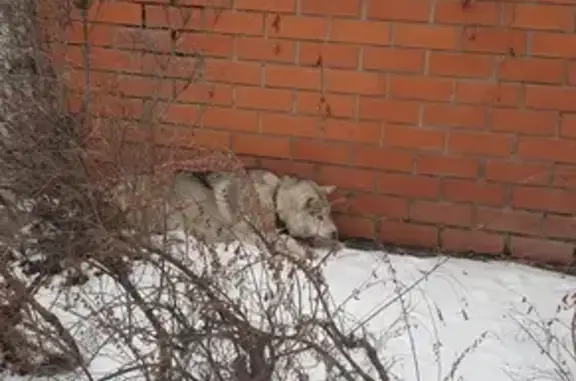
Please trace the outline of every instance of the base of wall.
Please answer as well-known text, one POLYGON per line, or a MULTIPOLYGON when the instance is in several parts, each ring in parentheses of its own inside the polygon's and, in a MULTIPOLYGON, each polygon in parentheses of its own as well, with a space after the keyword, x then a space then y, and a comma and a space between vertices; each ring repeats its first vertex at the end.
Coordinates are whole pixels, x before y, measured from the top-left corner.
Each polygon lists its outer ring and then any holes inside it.
POLYGON ((437 250, 424 247, 401 245, 373 240, 360 237, 343 237, 342 242, 346 248, 362 251, 381 251, 396 255, 406 255, 424 258, 444 256, 487 262, 492 261, 502 261, 522 264, 541 269, 557 272, 563 274, 576 276, 576 261, 569 265, 564 265, 552 264, 516 257, 503 253, 496 255, 492 253, 466 252, 459 252, 443 250, 437 250))

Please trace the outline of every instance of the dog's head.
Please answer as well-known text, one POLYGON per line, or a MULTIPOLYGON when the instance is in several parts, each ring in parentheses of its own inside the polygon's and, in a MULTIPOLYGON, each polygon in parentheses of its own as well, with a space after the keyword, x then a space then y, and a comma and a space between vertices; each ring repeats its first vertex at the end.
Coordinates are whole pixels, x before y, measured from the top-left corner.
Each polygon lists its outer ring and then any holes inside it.
POLYGON ((277 190, 276 199, 276 210, 281 220, 285 224, 289 234, 294 238, 309 239, 313 239, 318 238, 327 240, 338 239, 338 232, 336 226, 331 216, 331 205, 327 197, 331 193, 337 188, 334 186, 322 186, 312 181, 286 176, 282 178, 277 190))

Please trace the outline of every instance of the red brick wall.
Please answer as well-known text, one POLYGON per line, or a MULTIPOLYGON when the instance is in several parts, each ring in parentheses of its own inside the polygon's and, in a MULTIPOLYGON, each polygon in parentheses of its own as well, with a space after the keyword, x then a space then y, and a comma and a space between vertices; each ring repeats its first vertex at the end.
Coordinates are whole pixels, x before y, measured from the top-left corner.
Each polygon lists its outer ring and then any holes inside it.
MULTIPOLYGON (((576 69, 575 0, 472 0, 465 5, 459 0, 234 0, 233 5, 216 14, 209 7, 227 0, 176 0, 171 7, 168 0, 130 0, 92 6, 91 18, 99 23, 91 28, 93 70, 132 70, 129 92, 136 102, 146 94, 145 77, 113 49, 126 48, 110 37, 118 31, 144 27, 165 45, 176 28, 184 63, 193 49, 204 48, 206 83, 187 92, 167 116, 186 139, 225 148, 254 158, 261 165, 279 170, 294 171, 326 183, 334 183, 351 192, 350 201, 340 206, 339 224, 346 235, 378 238, 386 242, 486 253, 508 252, 515 256, 567 263, 574 259, 576 196, 576 69), (210 26, 203 29, 192 24, 181 30, 183 8, 207 2, 207 9, 189 8, 193 15, 204 15, 210 26), (199 112, 191 103, 208 102, 201 129, 190 126, 199 112)), ((70 56, 79 60, 80 47, 70 47, 70 56)), ((72 32, 72 42, 82 43, 77 30, 72 32)))

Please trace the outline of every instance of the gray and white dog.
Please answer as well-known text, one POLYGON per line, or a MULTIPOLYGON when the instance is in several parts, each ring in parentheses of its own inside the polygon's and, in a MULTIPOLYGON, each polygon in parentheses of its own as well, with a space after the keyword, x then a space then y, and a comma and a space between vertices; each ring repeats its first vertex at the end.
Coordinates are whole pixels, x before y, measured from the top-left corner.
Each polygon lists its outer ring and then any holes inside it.
MULTIPOLYGON (((115 198, 121 210, 126 211, 131 223, 142 224, 143 218, 152 223, 152 230, 184 230, 192 235, 212 243, 226 243, 235 240, 255 242, 255 235, 262 234, 282 235, 293 240, 304 240, 310 242, 335 242, 338 238, 337 228, 331 216, 331 205, 327 196, 335 190, 336 186, 322 186, 313 181, 290 176, 279 176, 270 171, 262 169, 249 169, 244 174, 233 172, 216 172, 208 173, 178 172, 166 183, 160 187, 162 203, 145 202, 134 209, 129 201, 130 196, 149 189, 151 178, 139 178, 137 182, 131 181, 116 187, 115 198)), ((291 241, 288 246, 292 247, 297 244, 291 241)))

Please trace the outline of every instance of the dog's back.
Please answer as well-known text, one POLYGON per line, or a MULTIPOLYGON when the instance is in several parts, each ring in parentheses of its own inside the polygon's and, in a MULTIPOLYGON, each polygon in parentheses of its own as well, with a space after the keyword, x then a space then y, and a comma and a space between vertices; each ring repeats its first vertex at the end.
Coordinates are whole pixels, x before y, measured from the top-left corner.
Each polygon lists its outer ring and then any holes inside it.
POLYGON ((210 241, 219 241, 226 232, 225 223, 218 211, 215 201, 214 194, 202 179, 189 172, 178 172, 166 182, 160 182, 152 176, 144 175, 124 181, 113 189, 113 196, 121 211, 126 215, 129 225, 135 226, 146 231, 158 233, 168 230, 183 230, 188 234, 210 241))
MULTIPOLYGON (((331 192, 333 187, 323 187, 309 180, 298 179, 290 176, 280 177, 270 171, 262 169, 251 169, 243 173, 221 172, 204 172, 200 173, 182 172, 176 173, 163 198, 166 206, 162 211, 166 217, 164 226, 170 230, 183 229, 195 235, 212 242, 225 242, 235 239, 245 240, 254 235, 254 227, 261 233, 275 233, 279 216, 285 219, 287 233, 298 238, 309 238, 315 235, 331 238, 335 236, 335 228, 330 215, 330 206, 326 196, 331 192)), ((157 220, 162 221, 161 216, 156 214, 157 220)))

